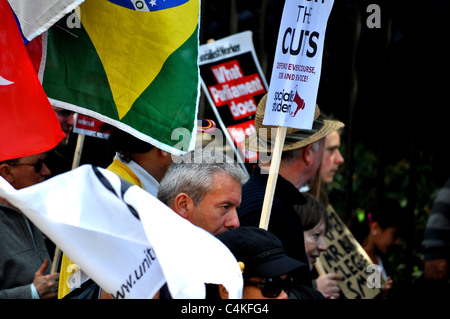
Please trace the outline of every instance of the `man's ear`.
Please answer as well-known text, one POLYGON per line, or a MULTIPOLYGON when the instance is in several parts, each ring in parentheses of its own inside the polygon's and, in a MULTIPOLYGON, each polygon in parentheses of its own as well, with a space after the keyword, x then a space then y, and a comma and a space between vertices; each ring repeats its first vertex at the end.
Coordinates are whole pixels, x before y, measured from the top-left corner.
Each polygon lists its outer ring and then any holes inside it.
POLYGON ((0 175, 7 181, 12 185, 14 185, 15 181, 15 179, 10 169, 10 167, 7 163, 3 163, 1 164, 0 165, 0 175))
POLYGON ((226 289, 222 284, 219 284, 218 288, 219 290, 219 292, 221 299, 228 299, 229 297, 228 291, 226 289))
POLYGON ((194 203, 190 196, 185 193, 180 193, 175 197, 173 205, 173 210, 177 213, 182 217, 186 219, 188 219, 193 209, 194 205, 194 203))
POLYGON ((160 149, 158 149, 159 153, 159 160, 162 160, 165 164, 165 166, 168 166, 164 168, 167 170, 167 168, 179 157, 177 156, 167 152, 160 149))
POLYGON ((305 165, 307 165, 311 164, 312 158, 312 152, 313 152, 312 148, 312 144, 309 144, 304 147, 302 154, 303 161, 305 162, 305 165))
POLYGON ((171 154, 167 152, 160 149, 159 150, 161 158, 162 157, 166 157, 170 155, 171 155, 171 154))

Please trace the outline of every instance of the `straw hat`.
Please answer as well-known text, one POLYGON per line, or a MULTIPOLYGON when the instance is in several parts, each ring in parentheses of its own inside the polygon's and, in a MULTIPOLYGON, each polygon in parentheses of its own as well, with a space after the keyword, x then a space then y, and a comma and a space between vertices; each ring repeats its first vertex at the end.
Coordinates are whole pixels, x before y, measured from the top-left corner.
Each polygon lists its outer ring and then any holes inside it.
MULTIPOLYGON (((311 130, 302 130, 294 128, 287 128, 283 151, 298 149, 312 143, 345 126, 342 122, 335 120, 325 120, 320 117, 320 110, 317 104, 316 105, 313 126, 311 130)), ((255 126, 256 132, 246 137, 244 143, 244 147, 250 151, 259 152, 271 152, 273 147, 271 143, 275 143, 276 130, 277 126, 268 126, 262 124, 264 116, 267 99, 267 94, 265 94, 258 105, 255 118, 255 126), (274 136, 270 134, 274 132, 274 136)))

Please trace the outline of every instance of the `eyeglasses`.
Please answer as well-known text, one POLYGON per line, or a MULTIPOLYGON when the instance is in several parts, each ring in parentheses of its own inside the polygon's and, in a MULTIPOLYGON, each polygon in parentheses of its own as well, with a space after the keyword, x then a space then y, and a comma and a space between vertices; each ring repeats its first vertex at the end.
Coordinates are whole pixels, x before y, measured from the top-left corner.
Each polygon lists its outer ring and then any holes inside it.
POLYGON ((258 282, 247 280, 246 279, 245 284, 253 286, 260 288, 262 293, 264 297, 269 298, 275 298, 279 296, 283 290, 287 293, 292 289, 293 279, 289 276, 284 279, 284 280, 279 277, 265 278, 258 282))
POLYGON ((37 159, 39 160, 35 163, 17 163, 11 164, 9 165, 16 166, 25 165, 29 165, 34 167, 36 173, 40 173, 42 169, 44 163, 44 159, 37 159))

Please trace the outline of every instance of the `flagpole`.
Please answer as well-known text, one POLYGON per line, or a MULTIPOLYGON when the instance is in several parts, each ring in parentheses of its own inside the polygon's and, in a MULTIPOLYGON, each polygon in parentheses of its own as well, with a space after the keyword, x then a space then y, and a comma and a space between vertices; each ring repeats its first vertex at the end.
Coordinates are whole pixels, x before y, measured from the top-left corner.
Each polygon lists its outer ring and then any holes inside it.
MULTIPOLYGON (((85 138, 85 134, 78 134, 76 147, 72 164, 72 170, 78 167, 80 162, 82 150, 85 138)), ((51 272, 52 273, 56 272, 56 271, 61 254, 61 250, 57 245, 55 249, 52 265, 51 272)))
POLYGON ((279 126, 277 129, 277 133, 270 166, 268 180, 266 187, 265 197, 264 198, 262 212, 259 227, 267 230, 268 228, 272 206, 275 189, 278 176, 281 159, 282 149, 283 149, 287 128, 283 126, 279 126))

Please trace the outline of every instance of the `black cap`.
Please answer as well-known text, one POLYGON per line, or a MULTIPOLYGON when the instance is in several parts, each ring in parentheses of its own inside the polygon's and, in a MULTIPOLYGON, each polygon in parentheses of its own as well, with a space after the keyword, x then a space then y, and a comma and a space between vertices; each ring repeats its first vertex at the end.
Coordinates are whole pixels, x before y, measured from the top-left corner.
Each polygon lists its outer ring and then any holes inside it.
POLYGON ((267 278, 272 277, 277 277, 291 272, 301 267, 306 266, 306 264, 290 257, 286 253, 280 240, 273 234, 261 228, 253 227, 239 227, 217 235, 217 238, 224 243, 234 255, 238 262, 244 263, 243 277, 248 278, 256 276, 267 278))

